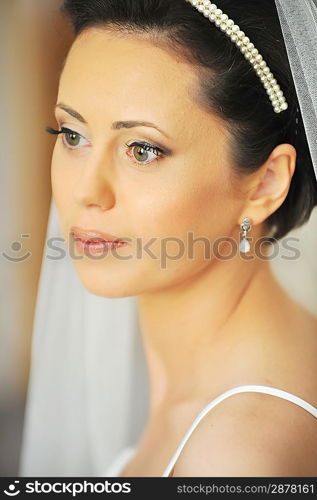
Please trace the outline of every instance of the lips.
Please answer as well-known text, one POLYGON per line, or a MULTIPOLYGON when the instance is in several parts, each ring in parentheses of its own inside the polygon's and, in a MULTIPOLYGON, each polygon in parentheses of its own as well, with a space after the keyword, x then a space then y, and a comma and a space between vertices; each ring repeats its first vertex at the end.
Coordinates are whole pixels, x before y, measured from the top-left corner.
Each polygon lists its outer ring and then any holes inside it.
POLYGON ((93 229, 83 229, 76 226, 72 226, 70 230, 70 234, 76 239, 81 240, 84 242, 88 242, 92 240, 92 242, 97 242, 114 243, 118 242, 119 243, 124 241, 113 235, 106 233, 93 229))

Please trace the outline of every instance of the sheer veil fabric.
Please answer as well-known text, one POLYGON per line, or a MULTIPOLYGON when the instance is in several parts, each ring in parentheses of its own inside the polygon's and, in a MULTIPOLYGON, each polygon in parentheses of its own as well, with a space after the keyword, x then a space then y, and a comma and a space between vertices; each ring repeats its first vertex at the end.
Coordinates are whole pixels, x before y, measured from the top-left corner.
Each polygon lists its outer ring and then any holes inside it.
MULTIPOLYGON (((110 299, 96 296, 87 291, 80 282, 66 249, 63 258, 56 259, 59 253, 46 248, 43 260, 34 326, 30 377, 26 409, 20 469, 21 476, 37 475, 42 476, 100 475, 116 453, 128 443, 133 442, 143 426, 147 408, 147 379, 143 352, 138 330, 135 298, 110 299)), ((56 205, 52 201, 46 241, 54 241, 54 246, 63 249, 64 241, 60 234, 56 205)))
MULTIPOLYGON (((96 296, 84 289, 75 273, 72 262, 63 246, 55 204, 52 200, 46 242, 59 236, 60 242, 53 245, 60 250, 52 250, 47 244, 44 250, 33 333, 31 365, 20 461, 20 476, 102 476, 104 471, 122 449, 135 443, 146 421, 148 400, 148 378, 138 322, 135 298, 110 299, 96 296), (63 248, 64 256, 60 259, 60 253, 63 248)), ((275 0, 285 40, 315 171, 317 177, 317 0, 275 0)), ((317 268, 315 256, 317 219, 315 210, 309 223, 294 232, 300 238, 303 256, 292 269, 289 263, 287 269, 274 262, 277 274, 287 290, 311 309, 316 311, 316 282, 317 268), (300 281, 305 284, 297 297, 296 290, 300 281)))
POLYGON ((283 33, 298 99, 302 114, 311 155, 317 181, 317 88, 316 84, 317 68, 317 0, 303 0, 299 1, 285 0, 275 0, 276 5, 283 33))

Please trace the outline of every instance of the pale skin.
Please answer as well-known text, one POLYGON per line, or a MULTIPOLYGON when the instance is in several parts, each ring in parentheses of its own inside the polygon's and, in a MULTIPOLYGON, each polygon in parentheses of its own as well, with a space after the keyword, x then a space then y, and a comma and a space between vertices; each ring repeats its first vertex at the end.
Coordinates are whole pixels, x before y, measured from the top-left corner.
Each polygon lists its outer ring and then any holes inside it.
MULTIPOLYGON (((57 102, 65 104, 80 113, 88 123, 83 123, 60 108, 55 109, 58 125, 70 128, 83 137, 76 151, 67 149, 59 136, 54 151, 52 163, 52 187, 65 240, 72 225, 95 229, 131 239, 130 245, 117 250, 117 254, 124 257, 135 250, 135 238, 156 239, 150 250, 160 256, 159 243, 162 238, 173 237, 186 243, 188 230, 211 241, 228 236, 240 243, 240 225, 244 217, 251 218, 253 242, 264 234, 264 221, 281 206, 287 195, 296 164, 296 149, 290 144, 279 144, 255 174, 233 181, 226 125, 214 115, 198 106, 194 99, 197 77, 192 67, 146 39, 91 28, 74 42, 61 75, 57 102), (169 156, 158 158, 151 152, 134 155, 124 146, 135 141, 147 142, 172 152, 169 156), (155 123, 165 134, 153 128, 142 126, 112 130, 111 123, 120 120, 140 120, 155 123)), ((317 320, 289 296, 274 278, 267 259, 246 260, 237 256, 229 260, 213 258, 204 259, 203 247, 197 245, 194 259, 181 258, 167 261, 167 269, 160 268, 160 260, 146 255, 141 259, 122 260, 109 255, 101 260, 83 259, 74 261, 79 277, 86 288, 96 295, 107 297, 137 296, 140 322, 150 380, 150 408, 148 422, 138 443, 136 454, 123 472, 122 476, 157 476, 161 475, 182 437, 199 411, 212 399, 229 388, 245 384, 270 385, 293 393, 317 406, 317 320)), ((290 402, 266 394, 246 393, 233 396, 209 413, 194 432, 173 469, 173 476, 270 476, 317 475, 316 424, 314 417, 290 402)), ((180 248, 170 242, 167 253, 174 256, 180 248)))

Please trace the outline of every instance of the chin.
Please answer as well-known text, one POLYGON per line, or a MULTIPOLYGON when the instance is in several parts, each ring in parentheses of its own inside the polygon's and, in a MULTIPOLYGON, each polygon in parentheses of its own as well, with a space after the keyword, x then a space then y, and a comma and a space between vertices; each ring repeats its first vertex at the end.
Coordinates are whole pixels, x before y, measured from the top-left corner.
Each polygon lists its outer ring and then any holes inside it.
POLYGON ((140 280, 137 274, 129 277, 127 272, 123 273, 118 271, 112 272, 106 269, 102 270, 95 270, 79 268, 76 266, 76 273, 84 288, 94 295, 107 298, 119 298, 135 296, 144 291, 144 283, 141 291, 140 280))
POLYGON ((113 286, 111 283, 92 283, 91 280, 81 280, 82 284, 87 291, 94 295, 106 298, 117 298, 130 297, 138 294, 137 288, 130 287, 125 284, 124 285, 119 283, 113 286))

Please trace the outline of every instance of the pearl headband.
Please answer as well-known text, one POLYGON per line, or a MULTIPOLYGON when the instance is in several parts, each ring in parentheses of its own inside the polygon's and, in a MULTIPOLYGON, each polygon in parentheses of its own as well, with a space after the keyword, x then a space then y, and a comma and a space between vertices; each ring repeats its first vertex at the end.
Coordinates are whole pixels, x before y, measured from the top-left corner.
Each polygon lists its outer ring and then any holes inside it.
POLYGON ((281 89, 269 68, 263 58, 250 40, 235 22, 226 14, 213 3, 208 0, 186 0, 225 33, 236 45, 244 55, 247 60, 249 60, 262 82, 272 103, 275 112, 279 113, 287 109, 288 105, 281 89))

